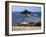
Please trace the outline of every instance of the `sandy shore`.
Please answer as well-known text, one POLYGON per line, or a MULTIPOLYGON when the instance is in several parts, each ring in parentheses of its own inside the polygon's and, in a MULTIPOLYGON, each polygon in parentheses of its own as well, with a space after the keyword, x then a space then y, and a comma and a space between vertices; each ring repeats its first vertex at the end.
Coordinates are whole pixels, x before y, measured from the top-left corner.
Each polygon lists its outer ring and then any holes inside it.
POLYGON ((39 26, 12 26, 12 31, 17 31, 28 30, 40 30, 42 28, 39 26))

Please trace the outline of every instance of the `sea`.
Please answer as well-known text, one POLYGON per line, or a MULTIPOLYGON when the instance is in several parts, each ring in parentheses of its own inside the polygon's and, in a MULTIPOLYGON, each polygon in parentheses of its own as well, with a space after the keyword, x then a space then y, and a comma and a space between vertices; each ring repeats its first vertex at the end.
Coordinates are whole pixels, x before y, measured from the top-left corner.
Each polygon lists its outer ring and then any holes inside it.
POLYGON ((12 24, 16 24, 22 22, 37 22, 41 21, 41 12, 32 12, 32 16, 26 16, 20 15, 20 12, 12 12, 12 24))

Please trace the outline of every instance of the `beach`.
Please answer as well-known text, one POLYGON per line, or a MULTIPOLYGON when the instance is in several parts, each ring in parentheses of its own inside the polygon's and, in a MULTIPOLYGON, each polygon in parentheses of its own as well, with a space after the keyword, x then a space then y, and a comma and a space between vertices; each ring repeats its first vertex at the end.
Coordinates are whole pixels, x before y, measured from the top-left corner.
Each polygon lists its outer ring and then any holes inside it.
POLYGON ((20 31, 31 30, 40 30, 41 28, 41 26, 12 26, 12 31, 20 31))

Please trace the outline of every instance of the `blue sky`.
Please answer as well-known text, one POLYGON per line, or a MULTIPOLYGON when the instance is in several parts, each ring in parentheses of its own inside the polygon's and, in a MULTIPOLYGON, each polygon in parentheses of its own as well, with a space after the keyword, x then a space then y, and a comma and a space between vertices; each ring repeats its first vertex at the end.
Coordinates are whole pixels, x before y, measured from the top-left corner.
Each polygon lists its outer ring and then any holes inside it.
POLYGON ((12 5, 12 9, 11 10, 15 12, 19 12, 18 11, 20 12, 25 10, 25 9, 32 12, 40 12, 41 11, 41 7, 37 7, 31 6, 18 6, 12 5))

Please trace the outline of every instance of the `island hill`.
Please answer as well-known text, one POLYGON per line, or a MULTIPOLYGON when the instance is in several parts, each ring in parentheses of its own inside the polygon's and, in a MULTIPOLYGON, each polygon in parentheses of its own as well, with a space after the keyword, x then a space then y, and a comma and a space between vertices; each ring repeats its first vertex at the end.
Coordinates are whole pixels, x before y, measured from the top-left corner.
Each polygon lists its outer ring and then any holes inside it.
POLYGON ((19 15, 28 16, 32 15, 32 12, 28 11, 29 10, 25 10, 19 13, 21 14, 19 15))

